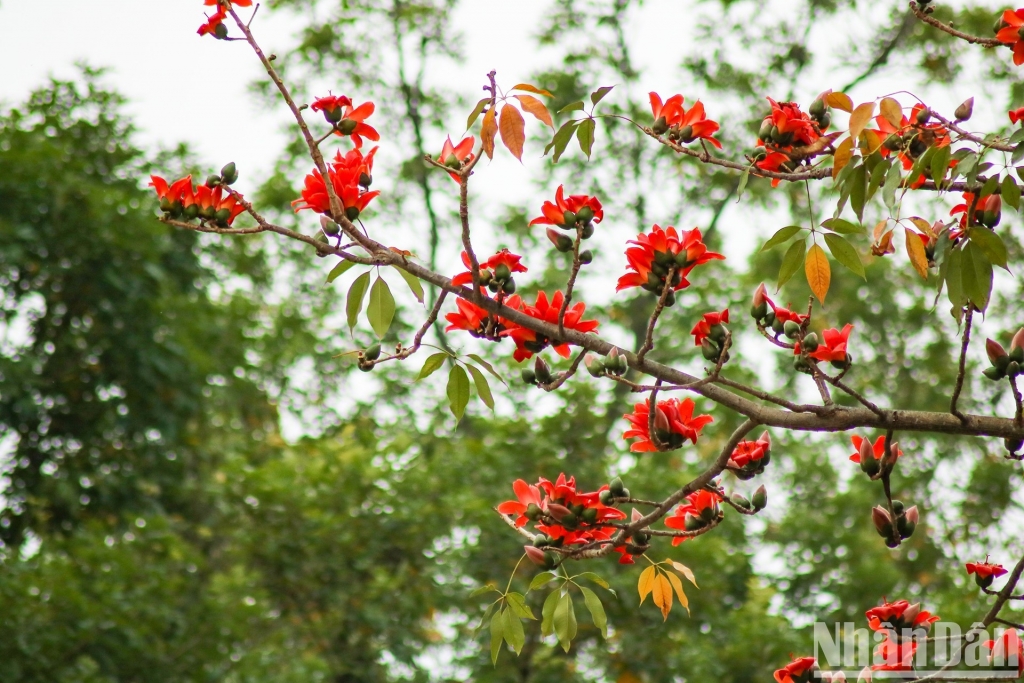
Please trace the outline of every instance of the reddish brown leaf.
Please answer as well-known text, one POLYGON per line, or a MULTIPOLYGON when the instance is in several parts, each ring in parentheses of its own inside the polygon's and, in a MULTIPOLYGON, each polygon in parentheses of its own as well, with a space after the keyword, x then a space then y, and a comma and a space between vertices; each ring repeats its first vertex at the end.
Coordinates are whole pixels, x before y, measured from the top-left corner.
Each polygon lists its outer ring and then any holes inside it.
POLYGON ((550 127, 554 129, 552 118, 546 106, 538 99, 529 95, 514 95, 515 98, 519 100, 523 110, 531 114, 536 118, 550 127))
POLYGON ((548 91, 526 83, 521 83, 514 86, 510 90, 520 90, 549 97, 553 97, 553 95, 548 91))
POLYGON ((507 102, 502 108, 498 123, 498 127, 501 139, 506 148, 520 161, 522 156, 525 140, 525 121, 517 108, 507 102))
POLYGON ((481 129, 481 135, 482 149, 489 159, 493 159, 494 148, 495 144, 495 134, 499 132, 493 107, 485 113, 481 129))

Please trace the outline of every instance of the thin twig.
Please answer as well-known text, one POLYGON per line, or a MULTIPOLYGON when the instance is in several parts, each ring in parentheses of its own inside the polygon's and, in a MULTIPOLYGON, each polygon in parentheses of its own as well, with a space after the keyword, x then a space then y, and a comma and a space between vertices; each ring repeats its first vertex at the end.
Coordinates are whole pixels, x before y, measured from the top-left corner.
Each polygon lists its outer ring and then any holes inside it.
POLYGON ((969 344, 973 313, 973 304, 968 303, 965 319, 965 325, 962 337, 962 345, 959 360, 959 367, 954 389, 951 400, 950 408, 950 412, 962 422, 965 421, 965 415, 959 411, 957 405, 964 382, 966 366, 966 357, 969 344))
POLYGON ((914 2, 910 2, 910 10, 919 20, 940 30, 950 35, 970 43, 979 45, 985 47, 997 47, 1003 45, 1000 41, 994 38, 985 38, 965 33, 958 30, 932 17, 929 12, 920 7, 914 2))
POLYGON ((564 334, 564 317, 570 302, 572 298, 575 282, 582 265, 579 256, 583 227, 577 225, 576 230, 577 234, 573 244, 573 262, 571 272, 567 283, 565 295, 557 317, 560 337, 564 334))
POLYGON ((663 288, 655 308, 649 320, 646 332, 645 340, 637 354, 637 362, 642 363, 646 355, 654 346, 653 335, 657 321, 662 312, 665 307, 665 303, 673 287, 672 283, 676 269, 675 265, 668 268, 668 271, 663 288))

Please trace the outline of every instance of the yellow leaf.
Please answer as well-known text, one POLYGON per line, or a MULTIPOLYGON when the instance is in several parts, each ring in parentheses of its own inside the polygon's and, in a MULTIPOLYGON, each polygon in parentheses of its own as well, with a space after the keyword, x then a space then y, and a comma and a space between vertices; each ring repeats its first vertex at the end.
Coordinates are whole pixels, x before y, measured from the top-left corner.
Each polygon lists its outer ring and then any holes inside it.
POLYGON ((921 275, 923 279, 927 279, 928 273, 928 261, 923 242, 921 240, 918 235, 908 228, 904 228, 906 247, 910 260, 916 271, 921 275))
POLYGON ((682 574, 686 578, 696 587, 698 587, 694 573, 686 566, 681 563, 673 561, 671 563, 674 569, 682 574))
POLYGON ((652 596, 655 605, 660 608, 663 615, 663 620, 667 620, 667 617, 671 610, 673 599, 672 588, 668 580, 664 574, 658 573, 654 584, 652 596))
POLYGON ((553 97, 553 95, 548 91, 526 83, 521 83, 512 87, 511 90, 520 90, 537 94, 549 97, 553 97))
POLYGON ((852 152, 853 142, 852 138, 847 138, 837 147, 834 157, 832 175, 833 179, 837 178, 842 169, 848 164, 852 157, 852 152))
POLYGON ((883 219, 876 224, 873 230, 873 239, 877 242, 881 236, 883 231, 887 225, 889 219, 883 219))
POLYGON ((849 131, 852 138, 858 138, 870 121, 873 115, 875 106, 874 102, 869 102, 858 105, 851 114, 849 125, 849 131))
POLYGON ((853 104, 851 98, 844 93, 840 92, 831 92, 826 97, 826 104, 831 107, 839 109, 848 113, 853 112, 853 104))
POLYGON ((493 155, 495 142, 495 136, 497 132, 497 127, 496 118, 493 107, 486 112, 483 120, 481 130, 481 135, 482 149, 489 159, 493 159, 493 155))
POLYGON ((554 129, 552 118, 546 106, 538 99, 529 95, 514 95, 515 98, 519 100, 524 111, 530 113, 539 120, 554 129))
POLYGON ((937 237, 931 225, 927 220, 917 216, 913 216, 909 220, 925 235, 932 238, 937 237))
POLYGON ((688 599, 684 592, 682 582, 675 574, 667 573, 668 578, 673 588, 680 603, 687 611, 689 614, 688 599))
POLYGON ((898 129, 902 126, 902 109, 899 103, 894 99, 886 97, 881 100, 879 107, 881 115, 894 127, 898 129))
POLYGON ((506 148, 520 161, 522 156, 525 139, 525 121, 517 108, 507 102, 502 108, 499 119, 498 126, 501 139, 506 148))
POLYGON ((640 597, 640 603, 643 603, 647 595, 651 593, 655 584, 656 574, 656 568, 652 565, 645 569, 640 575, 638 585, 638 590, 640 597))
POLYGON ((813 244, 808 251, 805 260, 805 274, 811 290, 823 305, 830 286, 831 275, 829 262, 823 249, 818 244, 813 244))
POLYGON ((865 129, 861 132, 860 139, 860 147, 864 155, 867 156, 879 150, 882 144, 882 140, 874 129, 865 129))

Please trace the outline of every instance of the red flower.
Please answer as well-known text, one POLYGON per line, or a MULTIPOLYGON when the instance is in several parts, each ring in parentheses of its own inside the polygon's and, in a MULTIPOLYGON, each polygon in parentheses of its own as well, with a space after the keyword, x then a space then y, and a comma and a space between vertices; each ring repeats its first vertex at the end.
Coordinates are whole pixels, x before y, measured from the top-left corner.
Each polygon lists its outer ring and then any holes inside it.
POLYGON ((1008 111, 1008 115, 1010 120, 1013 125, 1024 119, 1024 107, 1008 111))
POLYGON ((218 38, 223 38, 227 36, 227 27, 223 25, 223 21, 228 17, 226 13, 223 9, 219 9, 216 13, 208 17, 206 23, 200 26, 197 32, 200 36, 211 34, 218 38))
POLYGON ((663 102, 658 94, 653 91, 649 93, 649 97, 656 129, 661 127, 657 120, 664 118, 664 126, 665 130, 672 126, 677 125, 682 117, 683 108, 682 104, 684 100, 681 94, 673 95, 663 102))
POLYGON ((994 579, 1007 573, 1007 571, 1001 564, 989 564, 986 557, 986 563, 967 563, 966 568, 968 575, 974 574, 976 582, 981 588, 988 588, 993 583, 994 579))
POLYGON ((316 98, 310 107, 312 111, 323 111, 326 119, 330 123, 334 124, 340 121, 343 115, 344 107, 351 107, 352 103, 350 98, 346 96, 336 96, 329 94, 328 96, 316 98))
POLYGON ((803 657, 794 660, 783 668, 775 671, 774 678, 777 683, 808 683, 813 676, 814 671, 817 667, 816 659, 813 657, 803 657))
POLYGON ((561 184, 556 190, 555 203, 545 201, 541 208, 543 215, 532 220, 529 224, 531 226, 539 224, 566 227, 574 227, 577 220, 567 221, 565 214, 567 212, 578 218, 581 211, 585 206, 584 216, 590 215, 589 219, 598 224, 603 218, 603 211, 601 203, 597 198, 586 195, 572 195, 564 198, 564 189, 561 184))
MULTIPOLYGON (((992 194, 981 198, 976 203, 972 224, 979 224, 993 229, 999 223, 1001 216, 1001 196, 992 194)), ((960 213, 959 226, 962 231, 967 228, 967 213, 975 198, 975 193, 965 191, 962 195, 962 203, 955 206, 950 210, 951 217, 960 213)))
POLYGON ((772 310, 774 319, 780 321, 779 331, 781 334, 781 325, 791 320, 801 326, 807 320, 809 316, 805 314, 799 314, 780 306, 777 306, 767 295, 765 286, 762 282, 755 291, 753 298, 753 304, 756 308, 763 302, 767 304, 772 310))
POLYGON ((530 519, 526 514, 530 505, 536 506, 539 512, 543 506, 540 490, 537 486, 529 485, 521 479, 517 479, 513 484, 513 488, 518 500, 504 502, 498 505, 496 509, 500 514, 516 515, 515 526, 520 527, 525 526, 530 519))
MULTIPOLYGON (((491 271, 492 275, 502 265, 512 273, 527 272, 527 268, 520 263, 521 256, 513 254, 507 249, 503 249, 479 265, 481 270, 491 271)), ((473 282, 471 270, 453 276, 451 282, 455 285, 465 285, 473 282)), ((471 263, 467 252, 463 251, 461 257, 466 269, 471 269, 471 263)))
POLYGON ((820 136, 818 128, 809 115, 801 110, 798 104, 791 102, 779 103, 768 97, 772 110, 765 120, 770 120, 774 127, 778 129, 778 137, 773 135, 773 142, 780 147, 788 147, 797 143, 801 146, 808 145, 816 141, 820 136))
MULTIPOLYGON (((475 144, 475 139, 472 135, 462 140, 456 145, 452 144, 450 136, 448 136, 444 144, 438 160, 442 164, 454 169, 460 168, 464 164, 470 162, 474 157, 472 151, 475 144)), ((449 171, 450 177, 457 182, 461 182, 458 174, 453 171, 449 171)))
POLYGON ((771 442, 769 433, 765 431, 756 441, 743 440, 738 443, 727 463, 727 468, 738 469, 754 469, 760 467, 763 471, 763 465, 768 464, 762 460, 770 459, 771 442))
POLYGON ((336 154, 332 165, 335 171, 350 184, 354 180, 357 185, 367 187, 372 183, 372 172, 374 157, 378 147, 373 148, 365 156, 359 147, 352 149, 343 156, 339 150, 336 154))
POLYGON ((242 7, 247 7, 252 5, 253 0, 204 0, 204 5, 208 6, 217 5, 230 8, 233 4, 242 7))
POLYGON ((663 103, 659 95, 653 91, 649 93, 653 116, 655 120, 653 131, 659 135, 669 131, 671 139, 678 139, 685 143, 690 143, 697 139, 705 139, 720 149, 722 144, 712 136, 719 128, 719 123, 706 118, 704 106, 699 100, 687 111, 683 105, 684 98, 679 94, 672 96, 663 103))
POLYGON ((164 178, 151 174, 151 182, 149 186, 154 188, 160 203, 161 210, 176 215, 180 214, 183 207, 182 200, 186 190, 191 194, 192 186, 191 175, 182 178, 169 185, 164 178))
MULTIPOLYGON (((671 449, 680 448, 687 439, 695 445, 703 428, 714 420, 710 415, 693 416, 695 405, 692 399, 686 398, 682 402, 675 398, 658 402, 655 415, 655 427, 658 439, 665 446, 671 449)), ((634 413, 622 415, 631 424, 631 428, 623 433, 623 439, 638 438, 630 447, 630 452, 656 452, 657 449, 651 439, 649 429, 650 399, 634 404, 634 413)))
POLYGON ((713 312, 704 314, 702 318, 694 327, 691 332, 695 339, 695 346, 699 347, 706 338, 710 335, 712 327, 729 322, 729 311, 726 309, 717 313, 713 312))
POLYGON ((1008 25, 999 30, 996 34, 995 38, 1003 44, 1012 45, 1013 53, 1013 61, 1015 65, 1019 66, 1024 63, 1024 41, 1020 34, 1021 27, 1024 26, 1024 9, 1010 10, 1004 10, 1002 17, 1002 22, 1008 25))
POLYGON ((664 279, 670 267, 676 267, 676 273, 673 277, 673 290, 677 291, 690 285, 685 277, 697 266, 714 259, 725 259, 721 254, 708 251, 698 227, 678 234, 673 226, 663 229, 655 223, 649 234, 642 233, 628 243, 637 245, 626 250, 628 268, 633 271, 621 276, 616 287, 616 291, 632 287, 640 287, 660 294, 664 286, 664 279))
POLYGON ((1007 667, 1011 669, 1016 667, 1019 677, 1024 675, 1024 644, 1014 628, 1005 630, 997 640, 986 641, 983 646, 990 650, 989 665, 999 668, 1007 667))
MULTIPOLYGON (((353 166, 349 165, 354 158, 350 153, 345 158, 339 157, 333 168, 328 169, 333 188, 341 203, 349 220, 356 220, 359 215, 380 192, 361 192, 360 181, 363 169, 368 168, 364 158, 363 163, 353 166)), ((330 202, 325 183, 318 169, 314 169, 312 174, 306 176, 301 198, 291 202, 296 212, 305 209, 312 209, 318 213, 330 214, 330 202)), ((373 150, 367 158, 372 159, 373 150)), ((370 160, 369 166, 373 166, 370 160)))
MULTIPOLYGON (((335 133, 342 136, 351 136, 353 144, 357 147, 361 147, 363 137, 373 141, 378 141, 380 137, 378 132, 372 127, 365 123, 365 119, 372 115, 376 106, 371 102, 367 102, 355 107, 349 102, 341 105, 341 119, 335 125, 335 133)), ((332 116, 338 116, 335 112, 332 116)))
POLYGON ((449 313, 445 316, 449 324, 444 331, 448 332, 459 329, 468 331, 475 336, 483 335, 484 331, 484 322, 489 316, 489 312, 464 299, 456 298, 457 313, 449 313))
MULTIPOLYGON (((530 358, 551 344, 556 353, 564 358, 568 358, 570 354, 568 343, 555 341, 543 335, 510 322, 509 329, 502 331, 500 335, 511 337, 516 345, 514 357, 517 362, 530 358)), ((565 297, 561 291, 557 291, 549 302, 546 292, 538 292, 535 305, 523 305, 523 311, 530 316, 557 326, 559 312, 565 297)), ((565 329, 569 329, 584 333, 594 332, 600 323, 595 320, 582 320, 586 305, 582 302, 577 302, 566 309, 563 325, 565 329)))
MULTIPOLYGON (((696 531, 709 524, 719 517, 720 513, 719 503, 724 499, 716 493, 703 489, 687 496, 686 502, 679 505, 675 510, 672 515, 666 518, 665 523, 669 528, 685 531, 696 531)), ((673 538, 672 545, 676 546, 686 541, 688 537, 678 536, 673 538)))
POLYGON ((871 671, 905 671, 913 669, 913 661, 918 645, 916 641, 906 640, 898 643, 887 637, 875 650, 876 659, 880 659, 882 663, 871 665, 871 671))
POLYGON ((869 609, 866 613, 870 628, 875 631, 885 630, 883 624, 889 624, 889 628, 898 632, 907 629, 920 627, 928 630, 931 624, 939 620, 938 616, 931 615, 929 612, 920 610, 920 604, 911 605, 907 600, 900 600, 893 603, 884 602, 879 606, 869 609))
MULTIPOLYGON (((814 351, 807 354, 811 358, 821 361, 842 363, 848 361, 847 344, 849 336, 853 328, 853 324, 847 324, 841 331, 833 328, 822 332, 823 340, 814 351)), ((797 342, 794 349, 794 355, 801 355, 801 343, 797 342)))
MULTIPOLYGON (((790 157, 786 154, 781 152, 771 152, 762 159, 756 162, 755 165, 759 169, 771 172, 790 172, 791 168, 784 166, 790 161, 790 157)), ((772 178, 771 183, 772 187, 777 187, 781 180, 780 178, 772 178)))
MULTIPOLYGON (((875 441, 873 445, 867 440, 857 435, 852 435, 851 440, 856 452, 849 456, 850 461, 857 463, 861 462, 863 457, 870 455, 876 460, 880 460, 884 457, 885 447, 885 435, 879 436, 875 441)), ((895 442, 897 458, 903 455, 902 451, 895 442)))

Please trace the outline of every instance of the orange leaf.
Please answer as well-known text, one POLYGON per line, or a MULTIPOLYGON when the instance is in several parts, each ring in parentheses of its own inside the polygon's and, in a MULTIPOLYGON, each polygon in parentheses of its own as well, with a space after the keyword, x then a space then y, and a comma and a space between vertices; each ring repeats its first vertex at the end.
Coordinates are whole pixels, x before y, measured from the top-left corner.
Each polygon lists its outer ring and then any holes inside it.
POLYGON ((831 275, 829 262, 823 249, 818 244, 813 244, 808 251, 805 260, 805 274, 811 290, 823 305, 830 286, 831 275))
POLYGON ((553 97, 553 95, 548 91, 526 83, 521 83, 512 87, 511 90, 520 90, 537 94, 549 97, 553 97))
POLYGON ((515 98, 519 100, 524 111, 530 113, 539 120, 554 129, 552 118, 546 106, 538 99, 529 95, 514 95, 515 98))
POLYGON ((861 132, 860 139, 860 147, 865 157, 879 150, 882 144, 882 140, 874 129, 865 129, 861 132))
POLYGON ((681 573, 686 578, 697 588, 697 584, 694 574, 690 568, 683 564, 672 560, 671 564, 675 570, 681 573))
POLYGON ((858 138, 867 125, 870 121, 874 113, 875 102, 867 102, 857 106, 850 115, 849 130, 852 138, 858 138))
POLYGON ((937 235, 928 221, 918 216, 914 216, 909 219, 923 234, 929 237, 935 238, 937 235))
POLYGON ((516 107, 507 103, 502 107, 498 124, 501 140, 506 147, 517 159, 521 161, 525 139, 525 121, 516 107))
POLYGON ((656 606, 660 608, 663 615, 663 620, 667 620, 667 617, 671 610, 673 599, 672 588, 668 580, 664 574, 658 573, 654 583, 652 597, 656 606))
POLYGON ((853 112, 853 104, 851 98, 847 95, 841 92, 831 92, 826 97, 826 104, 831 107, 839 109, 848 113, 853 112))
POLYGON ((833 166, 832 175, 833 179, 837 178, 842 169, 849 163, 852 158, 853 139, 848 137, 839 145, 835 152, 833 166))
POLYGON ((681 580, 674 574, 670 573, 666 573, 667 576, 672 586, 681 605, 689 612, 688 603, 688 599, 684 592, 681 580))
POLYGON ((638 589, 641 604, 643 603, 647 595, 651 593, 654 587, 656 576, 656 570, 653 565, 646 568, 640 575, 638 583, 638 589))
POLYGON ((902 109, 900 105, 896 100, 887 97, 882 99, 879 105, 881 115, 894 127, 898 129, 902 126, 902 109))
POLYGON ((489 159, 493 159, 495 140, 495 136, 497 132, 497 125, 493 106, 486 113, 483 120, 481 130, 481 135, 482 149, 489 159))
POLYGON ((889 219, 883 219, 876 224, 873 230, 873 239, 877 242, 881 236, 883 231, 887 225, 889 219))
POLYGON ((923 243, 916 233, 908 228, 904 228, 906 247, 910 260, 916 271, 921 275, 923 279, 927 279, 928 273, 928 260, 923 243))

